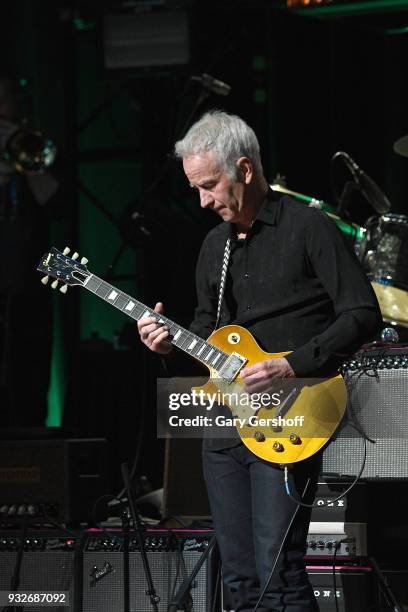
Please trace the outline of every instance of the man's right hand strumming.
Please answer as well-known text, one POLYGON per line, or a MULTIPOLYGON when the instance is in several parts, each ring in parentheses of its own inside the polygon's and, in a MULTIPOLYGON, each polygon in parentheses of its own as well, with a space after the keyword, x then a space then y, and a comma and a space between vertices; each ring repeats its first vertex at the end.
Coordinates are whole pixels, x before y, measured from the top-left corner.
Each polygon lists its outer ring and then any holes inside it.
MULTIPOLYGON (((168 339, 169 337, 169 329, 166 325, 158 324, 156 318, 152 317, 147 317, 138 321, 137 325, 142 342, 152 351, 162 355, 170 353, 172 349, 172 345, 168 339)), ((159 302, 155 306, 154 311, 160 314, 164 312, 163 304, 159 302)))

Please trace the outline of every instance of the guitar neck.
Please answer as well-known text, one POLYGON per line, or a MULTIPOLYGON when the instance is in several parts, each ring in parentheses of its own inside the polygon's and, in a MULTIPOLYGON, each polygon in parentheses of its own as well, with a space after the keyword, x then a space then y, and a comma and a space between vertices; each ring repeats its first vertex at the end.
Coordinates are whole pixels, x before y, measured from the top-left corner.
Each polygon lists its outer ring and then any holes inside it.
POLYGON ((93 274, 90 273, 83 285, 88 290, 113 306, 133 319, 137 321, 147 317, 155 317, 159 323, 165 325, 169 328, 170 336, 169 340, 172 344, 197 360, 210 369, 219 370, 225 363, 228 359, 229 355, 188 330, 170 320, 166 317, 156 312, 139 301, 116 288, 112 285, 93 274))

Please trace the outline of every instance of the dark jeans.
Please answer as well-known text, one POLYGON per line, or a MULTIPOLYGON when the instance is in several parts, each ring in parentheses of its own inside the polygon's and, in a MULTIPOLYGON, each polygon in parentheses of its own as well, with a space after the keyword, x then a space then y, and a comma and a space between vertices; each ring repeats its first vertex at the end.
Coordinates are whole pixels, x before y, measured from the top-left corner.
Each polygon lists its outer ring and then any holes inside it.
MULTIPOLYGON (((277 466, 259 459, 241 444, 232 448, 215 451, 203 449, 203 466, 222 563, 224 581, 231 593, 235 612, 252 612, 261 591, 268 579, 280 546, 296 507, 285 491, 283 470, 277 466)), ((258 612, 316 612, 318 608, 306 571, 303 558, 311 513, 309 509, 300 507, 291 528, 281 555, 258 612)), ((315 495, 321 463, 321 453, 294 466, 289 472, 290 489, 292 496, 301 495, 308 484, 303 501, 311 504, 315 495)))

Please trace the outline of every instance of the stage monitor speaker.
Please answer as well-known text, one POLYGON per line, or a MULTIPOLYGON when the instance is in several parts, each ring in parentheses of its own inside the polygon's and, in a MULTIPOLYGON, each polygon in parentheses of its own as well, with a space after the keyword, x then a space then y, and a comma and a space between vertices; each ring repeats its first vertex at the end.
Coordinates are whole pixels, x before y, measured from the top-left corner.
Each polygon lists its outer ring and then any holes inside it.
MULTIPOLYGON (((82 585, 82 612, 108 612, 124 610, 124 588, 122 531, 118 532, 105 532, 91 535, 86 539, 83 554, 82 585)), ((158 605, 159 612, 167 612, 171 598, 186 576, 190 574, 208 545, 212 535, 212 531, 150 530, 145 535, 145 544, 153 581, 157 594, 160 598, 158 605)), ((196 577, 191 592, 194 612, 213 612, 214 598, 216 594, 218 564, 217 551, 213 549, 196 577)), ((136 538, 132 532, 130 544, 129 561, 130 573, 130 612, 146 612, 151 609, 150 599, 146 592, 148 587, 136 538)))
POLYGON ((3 440, 0 445, 0 516, 10 520, 22 514, 26 514, 30 517, 48 515, 57 520, 68 522, 85 522, 91 519, 91 512, 94 501, 107 491, 107 454, 106 441, 102 439, 37 439, 35 440, 3 440))
MULTIPOLYGON (((76 579, 76 570, 79 553, 79 540, 63 531, 33 531, 29 530, 26 534, 20 574, 19 591, 40 591, 46 593, 50 591, 69 592, 69 605, 65 607, 44 606, 38 605, 34 606, 24 605, 24 612, 49 612, 53 610, 63 610, 77 612, 78 608, 78 591, 76 579)), ((16 563, 17 553, 21 539, 21 532, 5 530, 0 532, 0 591, 9 591, 16 563)))
MULTIPOLYGON (((367 441, 367 460, 362 475, 362 479, 408 479, 408 412, 406 408, 408 403, 408 346, 397 346, 393 348, 368 350, 355 356, 345 367, 344 374, 349 392, 349 402, 348 411, 351 422, 360 427, 373 442, 367 441)), ((364 446, 362 438, 348 425, 340 433, 337 439, 327 447, 323 456, 323 475, 329 477, 356 476, 359 472, 364 458, 364 446)))
POLYGON ((179 516, 201 518, 206 518, 211 516, 206 488, 203 475, 202 462, 202 439, 174 439, 168 438, 166 442, 164 478, 163 511, 164 516, 179 516))

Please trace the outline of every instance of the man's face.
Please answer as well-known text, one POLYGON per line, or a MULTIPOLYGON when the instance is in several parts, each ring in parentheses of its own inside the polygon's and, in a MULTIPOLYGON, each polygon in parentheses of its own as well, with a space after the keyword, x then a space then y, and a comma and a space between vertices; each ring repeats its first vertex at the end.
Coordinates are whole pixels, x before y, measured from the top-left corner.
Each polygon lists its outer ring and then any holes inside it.
POLYGON ((188 179, 191 186, 199 192, 201 207, 211 209, 225 221, 236 223, 240 220, 241 213, 243 206, 245 187, 245 181, 233 178, 220 168, 212 153, 209 152, 201 156, 194 155, 183 158, 184 171, 188 179))

